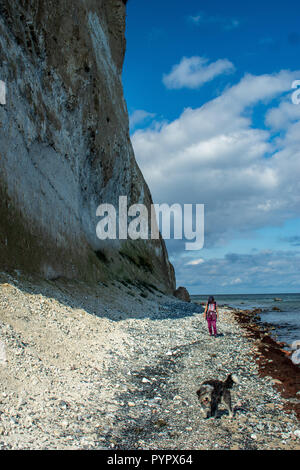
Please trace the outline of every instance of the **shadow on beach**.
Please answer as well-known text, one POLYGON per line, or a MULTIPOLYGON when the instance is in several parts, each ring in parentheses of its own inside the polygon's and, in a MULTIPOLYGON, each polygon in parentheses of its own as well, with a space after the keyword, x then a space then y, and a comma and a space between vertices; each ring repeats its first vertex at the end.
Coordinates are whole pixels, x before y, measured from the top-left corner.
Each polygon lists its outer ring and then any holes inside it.
POLYGON ((30 296, 39 296, 56 301, 69 308, 83 310, 87 313, 102 318, 107 318, 113 321, 120 321, 126 319, 140 319, 149 318, 150 320, 177 319, 192 316, 196 313, 204 313, 204 307, 197 303, 180 301, 174 297, 165 295, 157 289, 145 283, 132 283, 126 286, 120 282, 114 281, 109 284, 104 283, 90 284, 80 281, 61 278, 54 280, 47 280, 32 276, 16 276, 6 273, 0 273, 0 286, 10 287, 11 291, 8 295, 24 295, 26 301, 30 304, 30 296))

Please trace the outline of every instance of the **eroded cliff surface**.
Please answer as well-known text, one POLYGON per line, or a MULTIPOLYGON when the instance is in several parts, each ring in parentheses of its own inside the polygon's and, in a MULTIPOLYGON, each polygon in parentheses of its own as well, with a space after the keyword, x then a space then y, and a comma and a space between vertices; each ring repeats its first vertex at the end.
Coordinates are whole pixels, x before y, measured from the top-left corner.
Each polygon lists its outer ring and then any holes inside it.
POLYGON ((175 289, 174 272, 169 260, 163 240, 137 241, 100 241, 96 235, 96 208, 102 203, 110 203, 117 207, 120 194, 128 197, 128 204, 143 203, 149 208, 152 202, 150 192, 136 163, 130 140, 127 110, 123 95, 121 74, 125 50, 125 0, 0 0, 0 78, 7 85, 6 104, 0 107, 0 264, 3 269, 19 269, 39 273, 48 278, 63 276, 91 280, 117 278, 150 282, 168 293, 175 289))

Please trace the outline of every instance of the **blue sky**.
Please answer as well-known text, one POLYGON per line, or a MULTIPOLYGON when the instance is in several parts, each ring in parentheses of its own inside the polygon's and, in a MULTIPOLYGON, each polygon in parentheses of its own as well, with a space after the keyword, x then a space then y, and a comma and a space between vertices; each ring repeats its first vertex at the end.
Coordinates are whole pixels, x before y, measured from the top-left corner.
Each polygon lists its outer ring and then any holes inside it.
POLYGON ((300 5, 293 1, 279 2, 240 2, 161 1, 129 0, 127 8, 127 49, 123 74, 124 89, 131 123, 131 135, 136 157, 152 193, 155 203, 205 203, 205 246, 200 251, 185 251, 183 242, 167 242, 170 257, 175 267, 178 285, 185 285, 193 293, 278 292, 299 292, 300 248, 300 106, 292 103, 292 82, 300 79, 300 32, 299 21, 300 5))

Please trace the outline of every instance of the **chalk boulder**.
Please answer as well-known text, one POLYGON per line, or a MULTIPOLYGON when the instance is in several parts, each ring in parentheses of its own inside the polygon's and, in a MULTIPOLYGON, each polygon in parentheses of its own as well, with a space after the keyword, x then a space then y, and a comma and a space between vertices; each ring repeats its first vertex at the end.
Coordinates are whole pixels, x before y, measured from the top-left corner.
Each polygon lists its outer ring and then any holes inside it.
POLYGON ((191 301, 189 293, 186 288, 181 286, 176 289, 174 293, 174 296, 180 300, 184 301, 189 302, 191 301))

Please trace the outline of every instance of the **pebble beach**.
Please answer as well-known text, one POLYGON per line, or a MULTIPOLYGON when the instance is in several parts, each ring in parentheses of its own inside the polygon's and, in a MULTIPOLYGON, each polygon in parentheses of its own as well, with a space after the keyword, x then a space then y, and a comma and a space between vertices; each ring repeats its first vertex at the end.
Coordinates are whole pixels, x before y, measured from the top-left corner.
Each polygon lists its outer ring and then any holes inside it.
POLYGON ((271 339, 269 333, 258 326, 251 312, 241 313, 228 307, 220 308, 217 339, 208 335, 206 323, 203 318, 203 308, 200 304, 183 302, 144 285, 117 282, 95 286, 67 280, 45 281, 15 273, 0 273, 0 342, 2 346, 0 360, 0 449, 157 449, 198 450, 210 449, 243 450, 295 450, 300 448, 299 394, 299 367, 289 368, 290 361, 281 350, 282 346, 271 339), (204 419, 198 403, 196 391, 204 380, 211 378, 224 380, 229 373, 237 374, 239 382, 232 390, 234 417, 230 418, 225 408, 220 405, 217 419, 204 419), (288 368, 285 382, 284 367, 288 368))

